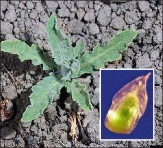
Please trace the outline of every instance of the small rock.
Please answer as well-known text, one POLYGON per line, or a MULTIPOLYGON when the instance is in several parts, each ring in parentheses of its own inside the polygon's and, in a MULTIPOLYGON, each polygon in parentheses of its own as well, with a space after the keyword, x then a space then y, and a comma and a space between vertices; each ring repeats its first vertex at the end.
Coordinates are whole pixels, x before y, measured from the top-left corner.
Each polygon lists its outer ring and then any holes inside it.
POLYGON ((147 11, 149 8, 149 2, 147 1, 139 1, 138 4, 141 11, 147 11))
POLYGON ((159 76, 161 75, 155 74, 155 83, 157 84, 161 84, 162 82, 162 78, 159 76))
POLYGON ((124 68, 132 68, 132 66, 130 64, 126 63, 124 64, 124 68))
POLYGON ((100 72, 99 71, 95 71, 92 75, 93 77, 93 81, 95 86, 98 87, 99 87, 99 78, 100 72))
POLYGON ((158 88, 157 86, 156 93, 156 98, 155 102, 156 106, 160 107, 162 104, 162 90, 160 86, 158 88))
POLYGON ((47 22, 49 18, 47 14, 44 15, 40 17, 40 21, 44 23, 48 23, 47 22))
POLYGON ((157 14, 155 12, 151 12, 146 15, 149 17, 153 17, 157 14))
POLYGON ((36 19, 36 18, 38 14, 36 10, 32 10, 29 15, 30 18, 35 19, 36 19))
POLYGON ((159 143, 160 140, 158 135, 155 135, 154 140, 154 141, 156 144, 159 143))
POLYGON ((129 57, 133 57, 134 55, 134 51, 133 53, 132 49, 129 48, 127 51, 127 54, 129 57))
POLYGON ((10 100, 17 98, 17 93, 16 88, 12 85, 8 85, 10 86, 6 86, 4 90, 4 93, 2 93, 3 97, 5 98, 12 99, 10 100))
POLYGON ((100 7, 100 3, 96 4, 94 4, 94 9, 95 11, 99 11, 100 7))
POLYGON ((115 29, 121 29, 119 30, 123 29, 123 28, 126 24, 124 20, 120 17, 115 17, 111 22, 110 26, 114 28, 115 29))
POLYGON ((17 16, 15 10, 16 9, 11 9, 7 10, 7 11, 5 15, 5 18, 10 22, 15 22, 16 18, 17 20, 17 16))
POLYGON ((34 4, 30 1, 27 1, 26 5, 28 9, 33 9, 34 8, 34 4))
POLYGON ((139 57, 136 62, 136 67, 139 68, 148 68, 152 66, 152 62, 150 61, 149 56, 148 54, 144 54, 144 55, 139 57))
POLYGON ((111 7, 113 11, 117 11, 117 7, 118 9, 117 4, 113 3, 114 4, 110 4, 110 8, 111 7))
POLYGON ((156 41, 162 42, 162 31, 159 32, 158 31, 154 37, 154 41, 158 42, 156 41))
POLYGON ((149 19, 148 19, 144 21, 142 28, 146 30, 151 28, 152 26, 152 21, 149 19))
POLYGON ((40 120, 40 124, 39 125, 41 129, 46 129, 47 128, 46 121, 44 116, 42 116, 40 120))
POLYGON ((16 132, 13 128, 9 127, 3 127, 1 130, 1 135, 3 139, 7 139, 6 140, 15 138, 16 134, 16 132))
POLYGON ((37 30, 36 34, 40 39, 44 39, 46 36, 46 25, 44 23, 40 22, 36 25, 38 25, 36 30, 37 30))
POLYGON ((58 6, 58 3, 55 1, 46 1, 46 4, 48 8, 48 10, 52 12, 55 11, 58 6))
POLYGON ((93 23, 89 25, 89 30, 90 34, 94 35, 99 33, 99 26, 98 28, 97 24, 93 23))
POLYGON ((82 20, 83 16, 84 16, 85 12, 83 9, 79 9, 76 13, 79 20, 82 20))
POLYGON ((15 40, 15 38, 13 34, 6 34, 6 35, 5 39, 8 40, 15 40))
POLYGON ((30 131, 35 132, 33 133, 38 133, 38 129, 36 125, 32 125, 32 128, 31 126, 30 131))
POLYGON ((137 23, 139 20, 138 14, 134 11, 129 11, 131 12, 126 12, 125 15, 125 20, 127 24, 130 24, 137 23))
POLYGON ((115 12, 113 12, 111 17, 112 19, 116 17, 117 16, 115 12))
POLYGON ((86 1, 77 1, 76 4, 78 8, 85 8, 85 7, 88 2, 86 1))
POLYGON ((25 86, 26 89, 30 88, 31 86, 32 88, 32 83, 28 82, 27 83, 25 86))
POLYGON ((137 26, 135 24, 131 24, 130 26, 130 30, 135 30, 136 31, 137 30, 137 26))
POLYGON ((58 1, 58 3, 59 7, 63 9, 68 7, 66 6, 64 1, 58 1))
POLYGON ((1 1, 1 11, 5 11, 7 7, 7 1, 1 1))
POLYGON ((92 99, 91 100, 93 105, 95 105, 95 106, 99 104, 99 98, 100 100, 99 95, 99 88, 97 88, 94 90, 94 94, 92 99))
POLYGON ((151 59, 153 60, 157 60, 155 59, 159 58, 159 51, 157 50, 153 50, 155 51, 152 51, 151 55, 151 59))
POLYGON ((38 14, 39 13, 40 13, 44 11, 44 9, 41 3, 42 2, 38 2, 36 5, 36 8, 35 8, 38 14))
POLYGON ((62 8, 63 9, 58 9, 58 16, 61 17, 69 17, 70 16, 70 12, 69 9, 65 8, 64 9, 62 8))
POLYGON ((99 13, 97 17, 97 20, 100 25, 107 26, 111 20, 111 8, 110 7, 106 5, 106 6, 103 7, 105 8, 100 9, 99 13))
POLYGON ((73 34, 80 34, 82 31, 84 27, 84 23, 79 20, 75 19, 73 21, 72 19, 69 23, 68 21, 67 27, 68 31, 73 34))
POLYGON ((32 25, 31 19, 27 19, 25 23, 26 27, 29 27, 29 29, 32 25))
POLYGON ((18 6, 19 5, 19 1, 11 1, 10 3, 14 5, 14 6, 18 6))
POLYGON ((143 29, 139 29, 137 30, 138 34, 138 37, 144 37, 145 33, 145 30, 143 29))
POLYGON ((86 21, 90 22, 95 21, 95 15, 94 10, 87 10, 89 11, 85 14, 84 19, 86 21))
POLYGON ((87 131, 89 138, 91 141, 91 142, 96 143, 99 141, 99 118, 97 117, 95 118, 93 119, 95 120, 93 120, 89 123, 87 127, 87 131))
POLYGON ((14 30, 15 34, 19 34, 20 32, 20 31, 19 27, 15 27, 14 30))

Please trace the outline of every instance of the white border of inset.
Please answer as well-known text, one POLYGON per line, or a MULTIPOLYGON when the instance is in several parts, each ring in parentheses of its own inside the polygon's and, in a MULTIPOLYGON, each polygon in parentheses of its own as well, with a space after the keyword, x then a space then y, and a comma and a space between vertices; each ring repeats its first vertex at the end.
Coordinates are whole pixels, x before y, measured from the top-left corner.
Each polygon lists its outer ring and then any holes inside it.
POLYGON ((99 83, 99 87, 100 87, 99 91, 100 101, 99 99, 100 107, 100 114, 99 129, 99 137, 100 141, 154 141, 155 129, 155 122, 154 118, 155 120, 154 113, 154 107, 155 103, 154 94, 155 93, 154 90, 154 83, 155 85, 154 81, 154 77, 155 79, 154 74, 154 69, 134 69, 128 68, 114 69, 108 68, 110 69, 106 68, 108 69, 100 69, 100 74, 99 83), (101 139, 101 70, 153 70, 153 139, 101 139))

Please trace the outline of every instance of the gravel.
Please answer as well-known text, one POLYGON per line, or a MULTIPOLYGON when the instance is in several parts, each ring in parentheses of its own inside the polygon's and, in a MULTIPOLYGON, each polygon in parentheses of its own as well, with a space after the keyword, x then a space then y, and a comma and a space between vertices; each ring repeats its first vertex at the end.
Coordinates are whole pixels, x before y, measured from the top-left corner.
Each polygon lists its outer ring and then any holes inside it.
POLYGON ((106 7, 105 5, 103 9, 102 7, 99 11, 97 18, 98 23, 103 26, 107 26, 111 20, 111 16, 110 18, 111 14, 111 8, 110 7, 106 5, 106 7))
POLYGON ((152 26, 152 20, 148 18, 148 19, 145 20, 143 24, 142 28, 146 30, 151 28, 152 26))
POLYGON ((70 12, 69 9, 65 8, 66 9, 58 9, 58 16, 61 17, 69 17, 70 16, 70 12))
MULTIPOLYGON (((81 123, 88 137, 91 141, 90 145, 84 145, 82 137, 79 136, 79 131, 77 128, 77 134, 79 137, 77 140, 77 147, 130 147, 141 147, 160 146, 163 144, 161 139, 162 121, 162 52, 162 8, 161 1, 130 1, 121 3, 117 2, 89 1, 1 1, 1 39, 20 39, 24 41, 28 44, 37 44, 41 51, 45 51, 50 55, 46 31, 46 24, 50 15, 53 13, 56 15, 58 22, 58 26, 65 35, 69 37, 74 45, 78 39, 83 38, 86 44, 86 50, 91 50, 99 42, 106 43, 116 33, 126 29, 138 30, 138 35, 136 38, 126 51, 122 53, 122 58, 119 62, 118 66, 112 62, 106 63, 106 67, 111 68, 150 68, 154 69, 155 77, 154 87, 155 89, 155 120, 156 124, 155 129, 155 140, 151 142, 149 141, 136 141, 129 143, 125 141, 103 142, 99 141, 99 117, 100 113, 99 108, 99 95, 100 83, 99 85, 100 72, 96 71, 91 75, 87 74, 83 75, 79 80, 86 85, 94 108, 92 112, 83 111, 81 123)), ((15 114, 14 118, 2 127, 3 133, 2 131, 1 145, 4 147, 30 147, 20 134, 13 129, 12 124, 16 123, 18 125, 26 106, 30 104, 29 99, 31 92, 31 86, 35 85, 38 81, 47 75, 48 71, 44 72, 41 66, 32 66, 30 61, 21 62, 16 55, 7 54, 2 52, 2 62, 13 77, 16 84, 15 84, 10 76, 3 66, 1 74, 2 94, 1 99, 12 99, 15 108, 15 114)), ((72 147, 71 138, 69 135, 70 129, 69 119, 71 115, 71 108, 66 107, 66 102, 60 95, 56 95, 53 102, 52 102, 40 117, 31 122, 22 125, 25 131, 29 133, 31 139, 35 140, 42 147, 61 147, 63 142, 64 146, 72 147)))
POLYGON ((117 17, 113 18, 113 20, 111 22, 110 26, 114 28, 115 29, 123 29, 126 24, 124 20, 120 17, 117 17))
POLYGON ((136 64, 138 69, 139 68, 148 68, 152 66, 152 62, 150 61, 149 56, 148 54, 143 54, 145 55, 141 56, 138 58, 136 64))
POLYGON ((46 4, 48 8, 48 11, 52 12, 55 11, 58 6, 58 3, 54 1, 46 1, 46 4))
POLYGON ((137 13, 134 11, 128 11, 130 12, 126 12, 125 16, 125 20, 127 24, 134 24, 132 23, 137 24, 139 22, 139 18, 137 13))
POLYGON ((1 1, 1 11, 5 11, 7 7, 7 1, 1 1))
POLYGON ((4 87, 4 93, 2 93, 2 95, 4 98, 8 98, 12 100, 12 99, 16 99, 17 97, 17 92, 15 86, 11 85, 7 86, 9 87, 4 87))
POLYGON ((33 9, 34 8, 34 4, 30 1, 27 1, 26 5, 27 7, 27 9, 33 9))
POLYGON ((7 12, 5 14, 5 18, 10 22, 15 22, 15 21, 17 18, 16 14, 15 9, 9 9, 11 10, 7 10, 7 12))
POLYGON ((90 34, 94 35, 99 33, 99 28, 97 24, 93 23, 89 25, 89 30, 90 34))
POLYGON ((72 33, 73 34, 80 34, 82 31, 84 27, 84 23, 79 20, 75 19, 73 20, 71 20, 67 25, 67 27, 68 31, 72 33))
POLYGON ((78 19, 78 20, 82 20, 83 16, 84 18, 85 12, 83 9, 80 9, 76 12, 78 19))
POLYGON ((84 19, 84 20, 90 22, 94 22, 95 20, 95 14, 94 10, 90 10, 85 14, 84 19))
POLYGON ((149 2, 147 1, 139 1, 138 4, 141 11, 147 11, 149 8, 149 2))
POLYGON ((32 10, 30 13, 29 17, 32 19, 36 19, 36 18, 38 14, 36 10, 32 10))
POLYGON ((94 94, 92 99, 91 100, 93 105, 95 105, 95 106, 99 104, 99 91, 100 93, 99 88, 97 88, 94 90, 94 94))
POLYGON ((159 51, 157 50, 153 50, 155 51, 152 51, 151 55, 151 59, 153 60, 157 60, 155 59, 159 58, 159 51))
POLYGON ((13 27, 13 25, 9 22, 2 21, 1 24, 2 25, 1 29, 1 33, 4 34, 8 34, 12 33, 13 27))

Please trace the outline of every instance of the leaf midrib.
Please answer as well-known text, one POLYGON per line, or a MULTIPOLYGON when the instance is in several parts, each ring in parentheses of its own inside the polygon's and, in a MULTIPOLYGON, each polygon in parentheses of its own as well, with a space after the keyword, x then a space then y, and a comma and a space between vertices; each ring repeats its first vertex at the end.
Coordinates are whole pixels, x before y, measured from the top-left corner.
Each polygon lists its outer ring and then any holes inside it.
POLYGON ((57 82, 58 83, 61 78, 58 79, 55 80, 57 81, 55 81, 50 85, 48 90, 44 93, 43 94, 43 95, 40 94, 38 97, 42 96, 41 97, 44 98, 54 86, 57 82))
MULTIPOLYGON (((121 42, 120 42, 113 46, 107 50, 103 51, 102 53, 91 59, 82 64, 81 65, 80 67, 82 68, 86 66, 84 65, 89 65, 87 64, 91 63, 102 56, 104 55, 102 54, 104 54, 110 50, 111 50, 116 46, 118 46, 116 45, 124 42, 125 41, 121 42)), ((127 47, 126 45, 125 49, 127 47)), ((123 51, 124 51, 124 50, 123 49, 123 51)), ((92 52, 93 52, 93 51, 92 50, 92 52)))

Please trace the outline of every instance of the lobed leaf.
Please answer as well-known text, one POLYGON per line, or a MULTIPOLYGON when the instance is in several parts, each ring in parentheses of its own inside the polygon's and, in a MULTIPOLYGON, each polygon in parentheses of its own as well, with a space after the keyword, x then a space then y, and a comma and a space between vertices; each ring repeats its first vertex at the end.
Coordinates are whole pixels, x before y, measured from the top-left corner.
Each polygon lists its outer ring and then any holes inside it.
POLYGON ((106 62, 111 62, 117 60, 119 60, 121 57, 121 52, 126 50, 128 45, 129 46, 132 43, 133 39, 137 36, 137 32, 135 31, 128 30, 126 31, 122 31, 121 33, 117 34, 106 44, 99 43, 94 47, 92 52, 86 51, 80 58, 79 56, 80 66, 80 70, 79 75, 86 73, 91 73, 93 72, 93 68, 96 69, 104 68, 105 61, 106 62))
POLYGON ((51 15, 51 16, 48 21, 47 24, 47 33, 49 45, 51 46, 52 57, 54 58, 55 62, 59 65, 63 65, 63 64, 68 66, 69 62, 73 60, 74 58, 72 52, 73 54, 73 48, 72 48, 70 40, 67 38, 62 34, 60 29, 58 29, 57 24, 57 20, 54 15, 51 15))
POLYGON ((57 77, 52 73, 50 73, 49 76, 44 78, 43 80, 39 81, 36 85, 32 87, 32 94, 30 95, 30 99, 31 105, 29 105, 26 109, 26 110, 23 114, 23 118, 22 116, 21 121, 26 122, 28 122, 35 119, 41 114, 43 113, 43 112, 46 108, 48 104, 52 103, 53 98, 56 94, 60 94, 60 90, 64 85, 64 80, 61 79, 61 77, 57 77))
MULTIPOLYGON (((73 72, 71 73, 76 73, 78 74, 80 67, 80 62, 76 59, 75 58, 74 54, 73 56, 74 50, 75 48, 71 46, 71 44, 70 39, 69 39, 63 35, 60 29, 58 29, 57 24, 57 20, 54 15, 51 15, 51 16, 48 21, 47 25, 47 29, 48 41, 51 47, 52 56, 57 64, 57 65, 62 66, 60 65, 65 65, 66 69, 68 68, 69 69, 73 72)), ((79 42, 78 44, 82 45, 80 44, 83 44, 79 42)))
POLYGON ((13 41, 2 41, 1 44, 1 50, 5 52, 7 52, 13 54, 17 54, 19 57, 20 61, 22 61, 22 62, 26 60, 32 60, 32 64, 35 65, 39 65, 43 64, 43 68, 44 70, 48 70, 56 68, 56 63, 55 65, 54 61, 49 60, 49 57, 44 53, 45 54, 41 54, 38 48, 35 44, 31 44, 33 45, 31 47, 26 44, 25 42, 21 42, 20 40, 15 40, 13 41))
POLYGON ((72 94, 72 98, 79 106, 85 110, 91 110, 93 109, 92 105, 90 101, 90 97, 88 91, 87 93, 86 86, 82 84, 81 84, 79 80, 74 79, 70 82, 66 82, 65 85, 67 87, 67 91, 72 94))

